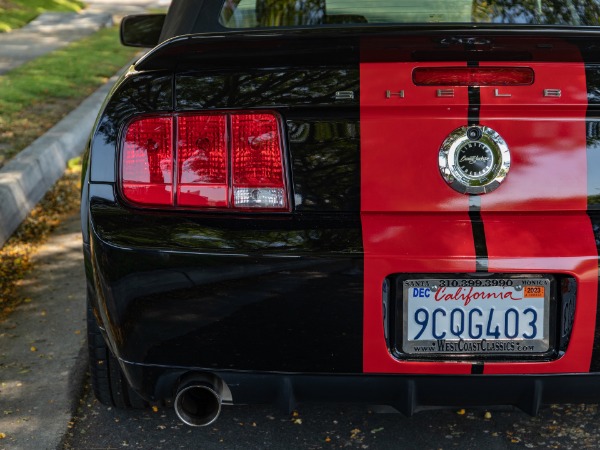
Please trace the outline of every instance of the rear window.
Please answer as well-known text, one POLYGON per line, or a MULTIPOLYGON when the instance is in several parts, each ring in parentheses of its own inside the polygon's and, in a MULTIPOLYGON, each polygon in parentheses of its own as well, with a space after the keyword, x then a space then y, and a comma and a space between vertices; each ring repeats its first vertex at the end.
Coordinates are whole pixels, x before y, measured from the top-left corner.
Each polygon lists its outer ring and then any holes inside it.
POLYGON ((424 24, 447 23, 456 24, 474 23, 565 26, 596 26, 600 24, 600 0, 344 0, 226 0, 221 11, 220 23, 229 28, 291 27, 323 26, 345 24, 424 24))

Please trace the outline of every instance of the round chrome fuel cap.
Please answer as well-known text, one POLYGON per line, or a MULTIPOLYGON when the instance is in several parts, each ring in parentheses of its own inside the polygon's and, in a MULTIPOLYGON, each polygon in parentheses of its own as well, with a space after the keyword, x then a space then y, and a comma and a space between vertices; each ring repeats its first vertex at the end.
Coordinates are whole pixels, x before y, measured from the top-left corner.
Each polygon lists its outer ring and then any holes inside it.
POLYGON ((444 141, 439 152, 439 167, 441 175, 450 186, 457 191, 464 194, 485 194, 497 189, 507 175, 510 168, 510 152, 503 138, 494 130, 488 127, 476 125, 477 126, 463 126, 453 131, 444 141))

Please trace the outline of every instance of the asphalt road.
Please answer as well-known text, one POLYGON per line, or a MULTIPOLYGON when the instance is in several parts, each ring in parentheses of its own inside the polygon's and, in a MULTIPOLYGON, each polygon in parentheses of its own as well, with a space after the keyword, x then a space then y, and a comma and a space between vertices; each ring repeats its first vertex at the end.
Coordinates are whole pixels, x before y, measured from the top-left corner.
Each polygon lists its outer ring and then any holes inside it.
POLYGON ((397 414, 372 413, 367 407, 356 406, 308 405, 300 407, 296 414, 290 416, 268 406, 241 406, 225 407, 218 421, 206 428, 192 428, 180 423, 172 409, 124 411, 100 405, 93 397, 88 388, 66 438, 64 449, 329 449, 345 448, 356 449, 494 449, 547 448, 568 449, 596 449, 600 447, 600 414, 597 405, 556 406, 543 408, 539 416, 532 417, 517 411, 491 411, 491 418, 485 418, 485 410, 468 410, 462 414, 457 411, 433 411, 421 412, 410 418, 397 414))

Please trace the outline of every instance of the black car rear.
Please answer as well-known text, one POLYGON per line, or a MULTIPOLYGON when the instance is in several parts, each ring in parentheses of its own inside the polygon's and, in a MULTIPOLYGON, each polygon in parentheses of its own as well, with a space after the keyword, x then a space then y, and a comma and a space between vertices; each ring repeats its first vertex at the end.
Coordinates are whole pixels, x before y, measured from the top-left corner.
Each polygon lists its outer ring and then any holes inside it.
POLYGON ((221 2, 174 1, 165 20, 159 44, 130 68, 109 96, 98 119, 85 160, 82 219, 87 270, 92 377, 97 396, 105 403, 125 407, 172 400, 185 423, 204 426, 216 419, 221 403, 275 402, 291 409, 296 401, 355 401, 390 404, 409 414, 425 406, 514 404, 534 413, 543 402, 598 398, 595 314, 598 282, 597 217, 594 206, 598 51, 598 3, 591 1, 556 2, 386 1, 373 2, 244 0, 221 2), (481 298, 506 298, 525 287, 531 307, 504 309, 497 326, 491 310, 472 309, 471 298, 448 310, 448 336, 434 322, 443 316, 433 305, 414 310, 404 306, 439 289, 440 279, 482 289, 481 298), (482 166, 477 173, 449 167, 466 175, 460 190, 442 166, 444 144, 449 138, 478 143, 466 163, 485 160, 502 141, 513 159, 508 167, 482 166), (438 351, 418 340, 431 327, 438 351), (490 188, 472 189, 488 182, 480 173, 499 170, 490 188), (551 175, 564 190, 541 187, 539 181, 551 175), (558 171, 535 162, 538 152, 558 171), (488 323, 465 322, 482 313, 488 323), (414 298, 408 289, 425 280, 414 298))

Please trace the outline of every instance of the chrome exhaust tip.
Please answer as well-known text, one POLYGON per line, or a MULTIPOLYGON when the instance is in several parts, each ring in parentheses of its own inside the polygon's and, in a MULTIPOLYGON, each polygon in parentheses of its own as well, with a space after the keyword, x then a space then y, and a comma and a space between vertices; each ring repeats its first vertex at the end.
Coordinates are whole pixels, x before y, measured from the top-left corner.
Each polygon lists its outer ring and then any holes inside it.
POLYGON ((174 403, 175 412, 180 420, 187 425, 199 427, 210 425, 216 421, 221 412, 222 398, 220 391, 210 382, 201 379, 199 380, 190 380, 179 388, 176 395, 174 403))

